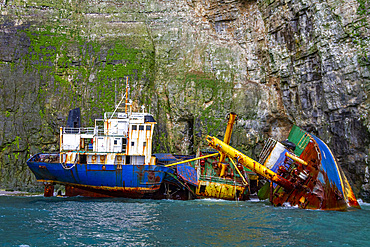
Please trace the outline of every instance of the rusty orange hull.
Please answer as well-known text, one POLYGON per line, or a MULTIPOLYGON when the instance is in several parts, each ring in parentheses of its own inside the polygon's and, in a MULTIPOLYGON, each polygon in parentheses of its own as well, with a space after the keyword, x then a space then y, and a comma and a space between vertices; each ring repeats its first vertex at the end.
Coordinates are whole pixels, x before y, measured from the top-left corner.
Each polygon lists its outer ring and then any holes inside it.
POLYGON ((271 139, 262 151, 259 162, 255 161, 223 142, 213 137, 207 137, 208 144, 221 152, 225 154, 269 180, 267 194, 271 203, 276 206, 280 206, 286 204, 306 209, 339 210, 345 210, 349 207, 353 207, 360 208, 347 179, 344 173, 336 161, 332 153, 326 144, 318 138, 294 126, 289 136, 288 140, 280 143, 271 139))
POLYGON ((149 189, 147 188, 114 188, 94 187, 90 186, 70 185, 65 185, 65 196, 74 196, 95 197, 100 198, 109 197, 113 197, 138 198, 143 198, 148 197, 153 194, 159 190, 159 186, 154 187, 149 189))

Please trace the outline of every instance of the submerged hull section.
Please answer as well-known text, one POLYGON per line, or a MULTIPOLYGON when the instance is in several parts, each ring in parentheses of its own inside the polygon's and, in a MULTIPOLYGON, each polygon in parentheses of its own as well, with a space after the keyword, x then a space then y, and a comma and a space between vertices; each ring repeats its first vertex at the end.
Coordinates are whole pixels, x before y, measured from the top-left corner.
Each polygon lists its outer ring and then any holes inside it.
POLYGON ((259 162, 255 161, 221 141, 213 137, 207 137, 207 140, 211 146, 223 153, 238 160, 238 162, 251 169, 260 175, 269 180, 259 192, 260 199, 269 199, 272 204, 276 206, 280 206, 286 204, 306 209, 339 210, 345 210, 349 207, 353 207, 360 208, 352 190, 344 174, 327 145, 320 139, 294 126, 290 133, 288 140, 280 143, 270 138, 261 153, 259 162))
POLYGON ((226 182, 222 182, 218 181, 218 182, 213 181, 200 180, 199 182, 199 186, 197 187, 196 194, 201 198, 213 198, 227 200, 240 200, 247 199, 249 193, 247 193, 248 189, 247 186, 240 186, 233 184, 229 184, 226 182))
POLYGON ((300 202, 304 201, 303 206, 310 208, 332 209, 337 210, 343 210, 349 207, 355 207, 360 208, 356 198, 348 181, 340 166, 338 165, 334 156, 330 149, 322 140, 315 136, 304 131, 297 126, 293 126, 288 139, 299 147, 294 153, 303 160, 310 161, 306 167, 310 178, 306 183, 309 188, 312 188, 312 192, 310 193, 311 201, 308 197, 307 199, 300 198, 300 202), (301 141, 306 139, 306 141, 301 141))
MULTIPOLYGON (((243 174, 242 173, 243 178, 239 175, 232 164, 227 158, 222 164, 219 164, 219 156, 216 157, 217 153, 213 151, 204 151, 199 153, 199 157, 195 158, 194 156, 190 155, 155 154, 158 162, 166 166, 176 166, 178 176, 182 178, 185 181, 196 186, 195 194, 197 198, 208 198, 228 200, 248 200, 250 193, 250 187, 246 179, 249 181, 248 176, 254 174, 248 174, 247 171, 243 170, 243 167, 239 167, 243 174), (192 167, 196 173, 194 174, 189 171, 182 172, 184 163, 188 164, 184 167, 192 167), (190 178, 197 178, 197 182, 190 178), (220 175, 222 170, 223 175, 220 175)), ((255 177, 253 181, 257 181, 255 177)))

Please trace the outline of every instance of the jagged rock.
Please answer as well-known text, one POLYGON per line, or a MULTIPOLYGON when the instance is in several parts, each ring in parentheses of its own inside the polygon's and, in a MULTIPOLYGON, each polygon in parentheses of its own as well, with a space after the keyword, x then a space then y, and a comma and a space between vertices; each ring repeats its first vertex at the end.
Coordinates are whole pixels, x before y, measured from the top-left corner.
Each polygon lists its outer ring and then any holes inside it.
POLYGON ((130 76, 131 96, 139 105, 146 104, 158 121, 154 146, 156 151, 192 153, 199 147, 203 147, 205 134, 222 136, 226 123, 225 116, 230 110, 240 115, 232 140, 232 145, 256 158, 264 140, 269 136, 281 140, 285 139, 291 126, 295 124, 323 139, 331 148, 354 188, 355 193, 368 200, 370 192, 365 176, 370 146, 370 69, 369 2, 348 1, 234 0, 227 1, 213 0, 206 1, 192 0, 152 1, 109 2, 83 1, 77 5, 56 1, 52 3, 41 1, 6 1, 0 5, 0 94, 2 98, 0 105, 0 187, 18 189, 35 188, 35 181, 24 163, 30 154, 58 150, 58 127, 65 125, 69 109, 81 107, 84 126, 91 124, 92 119, 101 117, 102 112, 113 109, 115 98, 125 85, 125 76, 130 76))

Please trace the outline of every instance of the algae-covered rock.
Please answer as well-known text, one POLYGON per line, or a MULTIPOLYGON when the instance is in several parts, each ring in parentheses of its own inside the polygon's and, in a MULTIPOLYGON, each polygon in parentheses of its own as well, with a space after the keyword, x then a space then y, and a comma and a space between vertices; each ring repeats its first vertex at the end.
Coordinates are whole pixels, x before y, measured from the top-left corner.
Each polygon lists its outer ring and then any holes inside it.
POLYGON ((205 147, 204 137, 209 134, 222 138, 227 123, 225 116, 232 111, 238 114, 238 121, 231 141, 232 145, 256 159, 265 139, 270 136, 281 141, 287 137, 291 126, 295 124, 323 139, 331 148, 354 188, 355 193, 365 195, 368 187, 364 185, 370 142, 370 100, 369 1, 252 1, 233 0, 229 1, 174 0, 170 1, 140 0, 136 1, 9 1, 1 2, 0 31, 0 92, 2 99, 0 103, 0 187, 17 189, 34 188, 36 184, 25 163, 29 156, 38 152, 58 151, 59 127, 65 125, 68 112, 71 108, 81 107, 83 126, 93 125, 93 118, 101 118, 103 112, 112 110, 129 78, 131 98, 137 102, 136 107, 143 105, 154 114, 158 124, 155 130, 154 152, 195 153, 196 149, 205 147))

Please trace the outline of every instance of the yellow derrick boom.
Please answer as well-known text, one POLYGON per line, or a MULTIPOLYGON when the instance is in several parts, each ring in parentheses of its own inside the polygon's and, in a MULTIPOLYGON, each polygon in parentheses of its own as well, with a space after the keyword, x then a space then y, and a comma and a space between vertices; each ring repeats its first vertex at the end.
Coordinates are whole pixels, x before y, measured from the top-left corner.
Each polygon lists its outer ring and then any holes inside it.
POLYGON ((209 145, 217 150, 222 154, 229 156, 231 158, 236 159, 239 163, 255 172, 260 175, 273 182, 274 182, 284 188, 284 189, 289 191, 293 189, 294 187, 292 183, 264 166, 257 162, 235 149, 231 147, 225 143, 215 137, 207 136, 206 139, 209 145))

